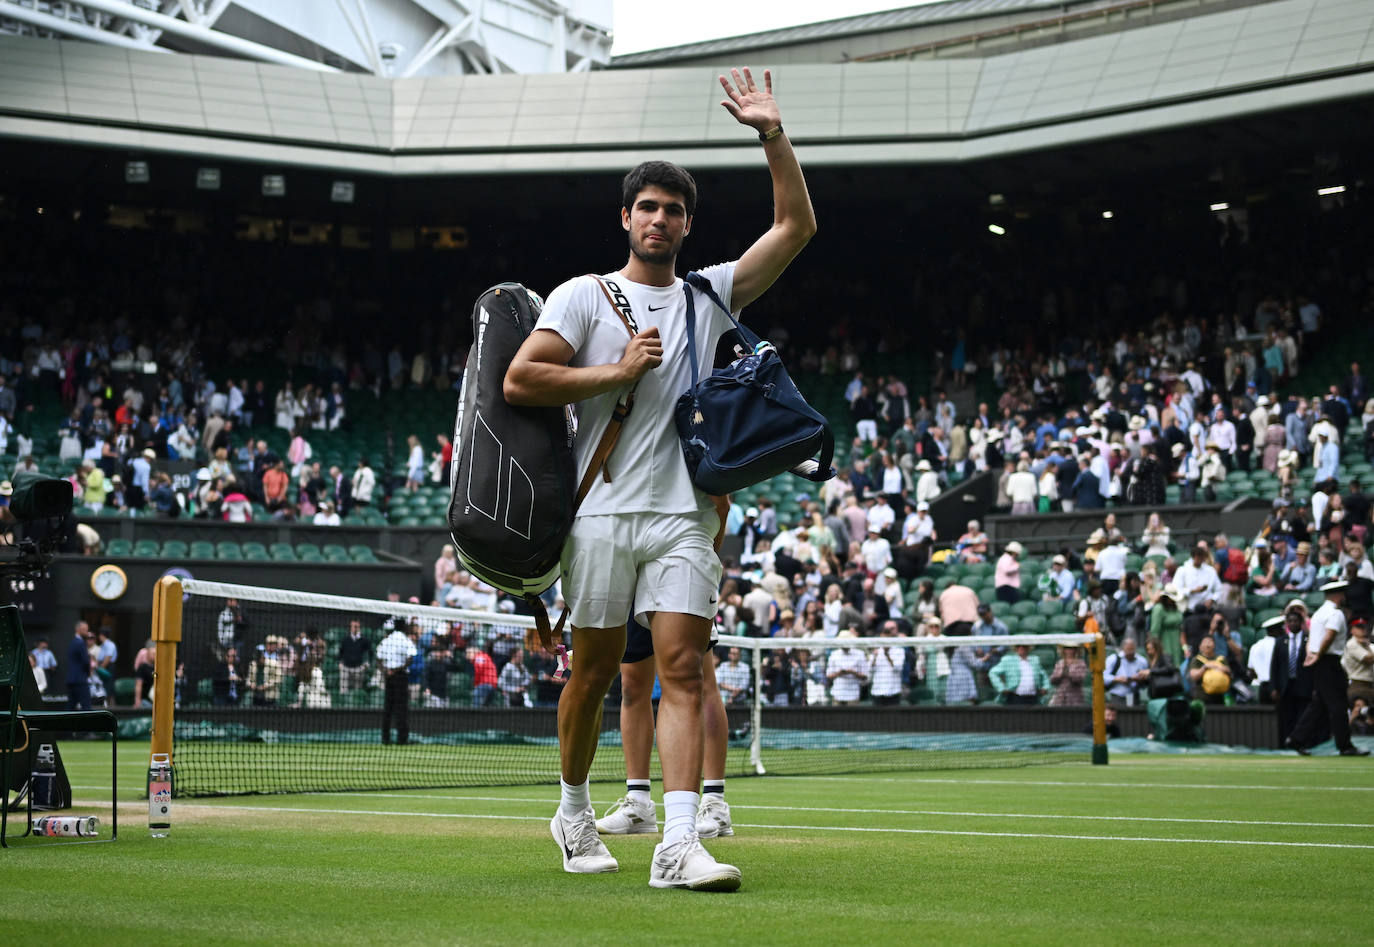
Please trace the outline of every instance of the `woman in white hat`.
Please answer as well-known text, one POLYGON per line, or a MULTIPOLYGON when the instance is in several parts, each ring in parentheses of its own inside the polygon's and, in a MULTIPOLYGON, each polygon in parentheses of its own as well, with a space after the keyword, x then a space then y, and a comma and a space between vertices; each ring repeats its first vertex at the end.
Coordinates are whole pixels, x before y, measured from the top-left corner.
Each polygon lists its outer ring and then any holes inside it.
POLYGON ((1286 490, 1291 488, 1296 478, 1300 459, 1298 453, 1291 449, 1284 449, 1279 452, 1277 463, 1277 473, 1281 489, 1286 490))
POLYGON ((1006 545, 995 566, 994 581, 995 594, 999 601, 1015 604, 1021 599, 1020 584, 1020 560, 1024 552, 1022 545, 1017 541, 1012 541, 1006 545))

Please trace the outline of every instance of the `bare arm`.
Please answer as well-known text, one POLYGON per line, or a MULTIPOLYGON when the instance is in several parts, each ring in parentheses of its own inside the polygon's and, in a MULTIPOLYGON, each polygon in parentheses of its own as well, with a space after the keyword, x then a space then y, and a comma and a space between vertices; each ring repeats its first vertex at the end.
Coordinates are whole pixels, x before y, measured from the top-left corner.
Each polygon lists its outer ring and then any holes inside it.
POLYGON ((528 337, 514 356, 505 376, 503 390, 507 401, 513 405, 536 406, 561 406, 633 384, 662 361, 663 350, 657 327, 651 327, 634 336, 628 343, 620 362, 596 366, 575 367, 568 364, 575 353, 570 344, 556 332, 546 329, 537 330, 528 337))
MULTIPOLYGON (((779 134, 763 144, 773 184, 774 218, 772 226, 743 254, 736 267, 731 299, 732 307, 738 310, 755 300, 771 286, 816 232, 816 220, 800 165, 786 134, 779 134)), ((723 76, 718 77, 728 97, 721 103, 737 121, 763 134, 781 126, 780 112, 772 95, 771 72, 765 69, 763 90, 757 87, 749 69, 731 70, 734 83, 723 76)))

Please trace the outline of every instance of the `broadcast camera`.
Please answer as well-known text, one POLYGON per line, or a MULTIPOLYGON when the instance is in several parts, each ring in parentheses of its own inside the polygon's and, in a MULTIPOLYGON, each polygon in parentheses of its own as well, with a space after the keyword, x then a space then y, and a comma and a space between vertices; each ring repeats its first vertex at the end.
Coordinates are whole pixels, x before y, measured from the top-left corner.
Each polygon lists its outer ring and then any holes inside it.
MULTIPOLYGON (((70 517, 73 506, 73 490, 68 482, 38 473, 22 472, 15 476, 8 512, 11 522, 5 523, 6 531, 21 525, 16 543, 0 547, 0 579, 41 579, 46 577, 47 567, 69 539, 71 531, 70 517)), ((9 582, 0 581, 0 601, 9 601, 9 582)))

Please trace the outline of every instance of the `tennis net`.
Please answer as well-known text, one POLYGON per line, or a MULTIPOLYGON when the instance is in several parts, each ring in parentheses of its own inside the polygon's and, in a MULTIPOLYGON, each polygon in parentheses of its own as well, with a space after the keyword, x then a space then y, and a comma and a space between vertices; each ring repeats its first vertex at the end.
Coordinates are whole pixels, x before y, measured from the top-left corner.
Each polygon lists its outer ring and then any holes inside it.
MULTIPOLYGON (((163 580, 181 608, 163 608, 177 624, 176 696, 171 729, 176 792, 180 796, 506 785, 553 782, 558 774, 556 661, 522 648, 533 619, 514 614, 478 612, 193 580, 163 580), (386 637, 399 628, 415 644, 416 654, 397 679, 388 680, 376 659, 386 637), (402 703, 408 734, 399 730, 402 703)), ((723 660, 720 673, 737 677, 745 666, 745 695, 727 708, 730 724, 727 775, 844 773, 889 769, 1006 766, 1088 759, 1092 740, 1083 733, 1091 708, 948 706, 938 700, 945 676, 978 648, 1010 648, 1024 638, 1046 657, 1057 646, 1080 646, 1092 640, 1083 635, 1039 635, 996 639, 885 638, 845 640, 853 655, 834 660, 839 640, 723 638, 719 654, 738 646, 742 661, 723 660), (856 702, 827 675, 835 660, 888 665, 861 688, 856 702), (873 700, 890 682, 894 660, 903 666, 899 701, 873 700), (786 706, 773 683, 788 678, 786 706)), ((616 687, 604 712, 601 745, 590 779, 623 780, 616 687)))

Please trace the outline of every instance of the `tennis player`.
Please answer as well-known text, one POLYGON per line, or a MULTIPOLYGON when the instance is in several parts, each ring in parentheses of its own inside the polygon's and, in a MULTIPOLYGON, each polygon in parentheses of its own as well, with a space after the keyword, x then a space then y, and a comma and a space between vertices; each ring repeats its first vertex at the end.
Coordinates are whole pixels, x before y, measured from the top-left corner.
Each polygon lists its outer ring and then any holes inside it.
MULTIPOLYGON (((711 546, 720 521, 708 497, 688 477, 673 419, 674 404, 690 382, 686 338, 686 302, 675 262, 692 225, 698 191, 690 173, 668 162, 652 161, 634 168, 623 181, 621 225, 628 235, 630 253, 622 268, 602 278, 616 285, 613 297, 590 275, 573 279, 552 291, 534 331, 513 359, 505 380, 505 395, 512 405, 578 405, 577 460, 585 470, 622 391, 637 382, 636 403, 603 470, 580 507, 562 558, 562 588, 570 606, 575 662, 560 700, 561 804, 550 825, 567 872, 614 872, 619 866, 597 834, 586 780, 598 744, 602 703, 626 647, 624 617, 632 612, 651 632, 662 691, 656 734, 663 771, 665 819, 663 840, 653 853, 650 886, 731 891, 740 885, 739 869, 718 863, 703 849, 696 829, 702 762, 702 655, 707 649, 722 567, 711 546), (631 338, 614 307, 631 311, 637 331, 631 338)), ((815 233, 815 218, 801 169, 784 130, 767 71, 760 89, 748 69, 719 77, 727 98, 721 103, 738 122, 758 132, 772 179, 774 223, 739 259, 701 270, 721 299, 738 312, 768 289, 815 233)), ((699 294, 696 346, 712 353, 730 321, 699 294)), ((548 231, 531 233, 534 240, 553 238, 548 231)))

